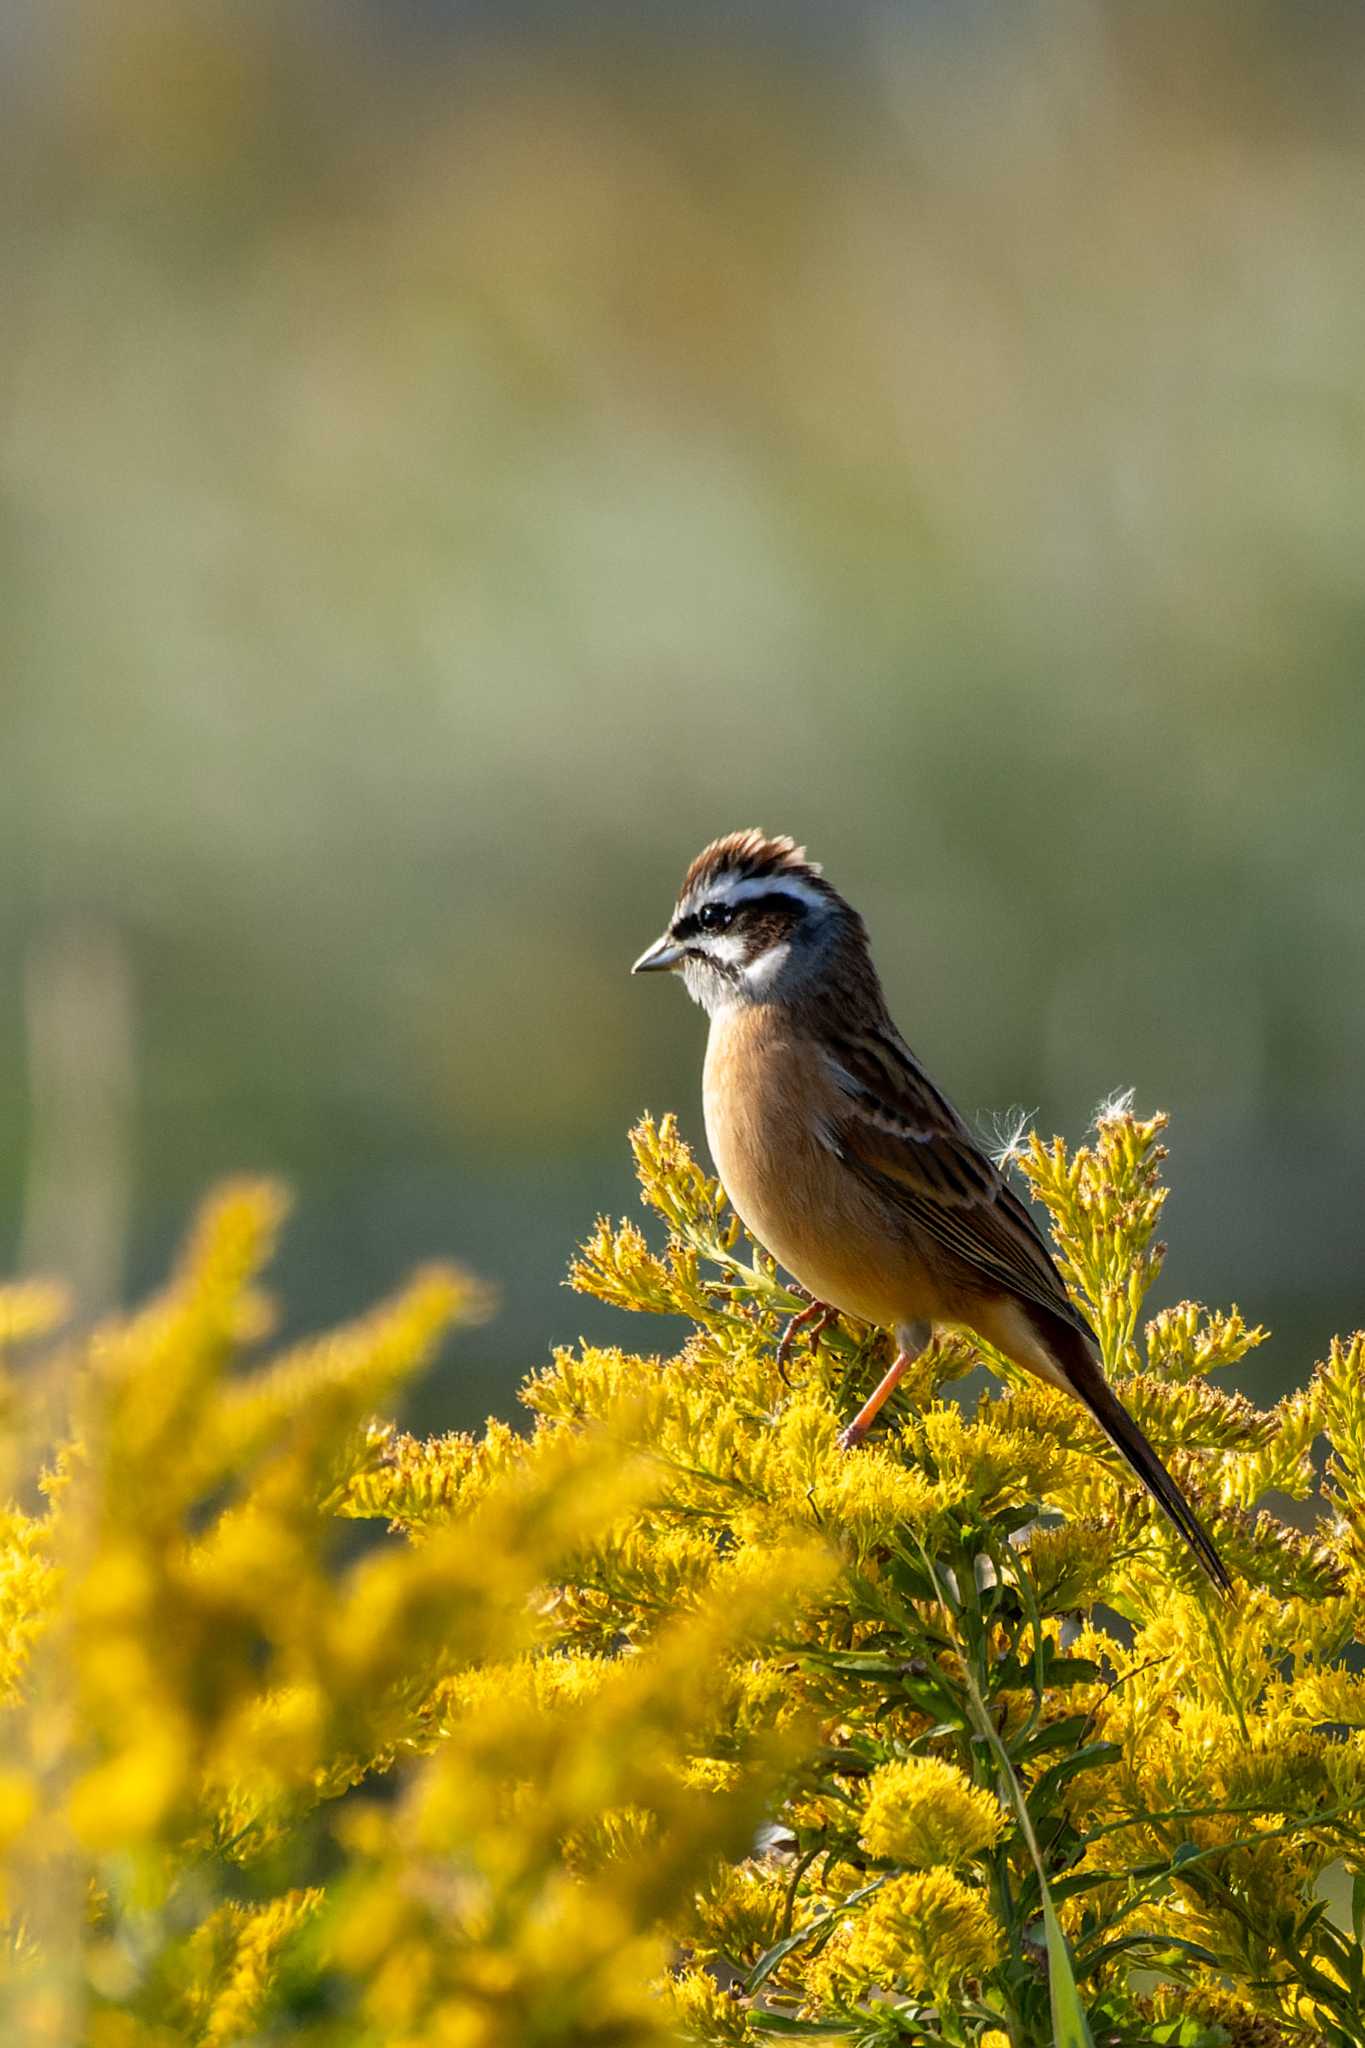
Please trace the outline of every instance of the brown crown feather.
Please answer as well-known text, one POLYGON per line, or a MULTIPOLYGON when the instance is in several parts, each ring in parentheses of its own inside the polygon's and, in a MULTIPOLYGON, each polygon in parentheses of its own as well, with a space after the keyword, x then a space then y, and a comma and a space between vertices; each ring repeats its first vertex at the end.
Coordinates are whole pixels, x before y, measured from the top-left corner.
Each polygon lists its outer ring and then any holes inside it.
POLYGON ((833 895, 830 885, 824 881, 819 863, 810 862, 805 849, 787 836, 770 837, 756 827, 728 834, 712 842, 694 860, 688 870, 680 893, 680 902, 724 875, 748 880, 783 874, 793 875, 833 895))

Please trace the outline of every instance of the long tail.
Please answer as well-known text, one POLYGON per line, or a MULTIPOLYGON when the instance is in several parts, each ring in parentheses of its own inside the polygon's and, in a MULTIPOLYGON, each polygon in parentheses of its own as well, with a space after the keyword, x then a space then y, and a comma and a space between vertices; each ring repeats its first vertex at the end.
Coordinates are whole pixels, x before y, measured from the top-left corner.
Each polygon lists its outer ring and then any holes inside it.
POLYGON ((1074 1326, 1050 1315, 1041 1333, 1069 1385, 1188 1544, 1215 1587, 1223 1594, 1232 1591, 1232 1577, 1186 1498, 1138 1426, 1107 1383, 1088 1340, 1074 1326))

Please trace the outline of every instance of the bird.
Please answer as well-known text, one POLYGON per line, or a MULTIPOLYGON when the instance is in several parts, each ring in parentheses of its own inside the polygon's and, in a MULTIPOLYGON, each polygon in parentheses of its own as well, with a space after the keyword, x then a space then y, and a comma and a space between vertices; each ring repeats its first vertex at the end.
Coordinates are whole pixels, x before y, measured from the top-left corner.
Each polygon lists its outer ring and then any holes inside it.
POLYGON ((704 1121, 710 1150, 727 1197, 750 1234, 796 1279, 809 1304, 787 1329, 838 1313, 895 1332, 896 1360, 839 1440, 845 1451, 855 1448, 935 1328, 973 1331, 1012 1362, 1080 1401, 1183 1538, 1216 1588, 1230 1591, 1231 1576, 1187 1499, 1104 1376, 1094 1331, 1068 1294, 1055 1261, 1030 1211, 907 1044, 891 1019, 863 920, 793 839, 748 828, 716 839, 691 862, 666 930, 634 963, 632 973, 676 972, 710 1020, 703 1078, 704 1121))

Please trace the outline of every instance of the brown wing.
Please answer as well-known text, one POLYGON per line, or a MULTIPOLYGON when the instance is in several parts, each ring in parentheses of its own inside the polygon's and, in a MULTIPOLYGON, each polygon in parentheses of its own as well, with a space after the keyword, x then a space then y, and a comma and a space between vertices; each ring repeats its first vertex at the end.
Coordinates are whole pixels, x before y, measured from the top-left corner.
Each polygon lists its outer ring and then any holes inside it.
POLYGON ((903 1215, 915 1236, 930 1240, 989 1284, 1038 1304, 1090 1336, 1085 1319, 1070 1301, 1046 1244, 1026 1207, 972 1137, 965 1123, 895 1034, 879 1030, 828 1040, 836 1081, 848 1108, 831 1122, 826 1136, 842 1160, 903 1215))

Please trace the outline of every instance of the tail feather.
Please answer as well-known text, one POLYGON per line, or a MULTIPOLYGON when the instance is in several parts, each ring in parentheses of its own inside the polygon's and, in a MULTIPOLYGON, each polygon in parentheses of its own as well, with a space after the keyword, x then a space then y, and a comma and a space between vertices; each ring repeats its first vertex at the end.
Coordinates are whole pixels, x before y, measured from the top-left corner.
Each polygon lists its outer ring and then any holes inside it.
POLYGON ((1233 1582, 1230 1573, 1184 1495, 1136 1423, 1109 1386, 1086 1338, 1079 1330, 1057 1318, 1042 1333, 1069 1385, 1189 1546, 1215 1587, 1224 1594, 1232 1590, 1233 1582))

